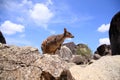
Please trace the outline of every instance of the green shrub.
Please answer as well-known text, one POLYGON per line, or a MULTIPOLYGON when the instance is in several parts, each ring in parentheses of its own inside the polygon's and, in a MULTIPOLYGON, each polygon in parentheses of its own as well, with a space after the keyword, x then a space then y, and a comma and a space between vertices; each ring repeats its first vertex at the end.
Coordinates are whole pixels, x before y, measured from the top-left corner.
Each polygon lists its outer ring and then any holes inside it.
POLYGON ((87 56, 91 56, 92 53, 91 50, 87 45, 83 44, 78 44, 77 47, 76 51, 77 55, 87 56))

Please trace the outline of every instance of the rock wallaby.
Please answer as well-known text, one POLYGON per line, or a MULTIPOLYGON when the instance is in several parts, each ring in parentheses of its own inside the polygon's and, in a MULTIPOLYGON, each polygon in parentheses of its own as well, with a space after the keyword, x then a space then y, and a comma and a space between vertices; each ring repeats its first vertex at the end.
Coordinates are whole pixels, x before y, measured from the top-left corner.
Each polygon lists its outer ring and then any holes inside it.
POLYGON ((118 13, 114 15, 112 19, 110 24, 109 35, 111 45, 112 51, 112 55, 120 55, 120 10, 118 13))
POLYGON ((56 50, 61 48, 61 46, 66 38, 74 38, 74 37, 70 32, 69 33, 65 27, 64 29, 64 33, 63 34, 53 35, 49 37, 45 40, 42 42, 41 47, 41 48, 43 52, 43 54, 47 53, 48 54, 55 54, 56 50))

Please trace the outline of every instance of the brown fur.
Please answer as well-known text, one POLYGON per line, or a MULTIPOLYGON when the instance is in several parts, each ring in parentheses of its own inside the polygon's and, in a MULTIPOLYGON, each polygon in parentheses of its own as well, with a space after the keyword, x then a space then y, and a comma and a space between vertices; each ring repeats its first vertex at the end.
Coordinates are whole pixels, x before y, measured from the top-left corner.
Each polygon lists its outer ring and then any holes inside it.
POLYGON ((66 38, 73 38, 74 37, 71 33, 66 30, 66 28, 64 28, 64 33, 62 34, 54 35, 49 37, 45 40, 42 42, 41 48, 43 52, 44 55, 46 53, 51 54, 55 54, 55 53, 58 48, 59 50, 62 44, 66 38))

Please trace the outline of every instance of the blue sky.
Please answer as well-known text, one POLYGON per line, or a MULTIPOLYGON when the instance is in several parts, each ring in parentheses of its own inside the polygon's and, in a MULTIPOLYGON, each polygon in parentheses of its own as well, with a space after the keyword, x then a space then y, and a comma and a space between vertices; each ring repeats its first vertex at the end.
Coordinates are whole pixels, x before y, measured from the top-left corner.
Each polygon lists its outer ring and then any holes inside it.
POLYGON ((20 46, 31 46, 36 47, 40 49, 41 44, 44 39, 51 35, 64 33, 63 32, 64 27, 66 27, 68 31, 72 33, 75 37, 76 38, 65 40, 65 44, 67 42, 75 42, 76 44, 81 43, 87 44, 91 49, 94 52, 99 45, 104 43, 109 44, 108 33, 110 22, 113 15, 119 11, 120 11, 120 1, 118 0, 0 0, 0 29, 3 33, 6 39, 7 43, 11 45, 12 44, 20 46))

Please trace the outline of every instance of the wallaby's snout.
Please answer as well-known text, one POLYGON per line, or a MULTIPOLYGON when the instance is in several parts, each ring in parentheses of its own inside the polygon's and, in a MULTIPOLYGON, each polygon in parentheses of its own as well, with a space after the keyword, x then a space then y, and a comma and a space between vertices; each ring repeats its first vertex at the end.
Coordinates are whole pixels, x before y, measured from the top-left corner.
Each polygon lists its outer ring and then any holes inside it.
POLYGON ((74 38, 74 36, 70 37, 73 38, 74 38))
POLYGON ((71 37, 72 38, 74 38, 73 34, 71 37))

